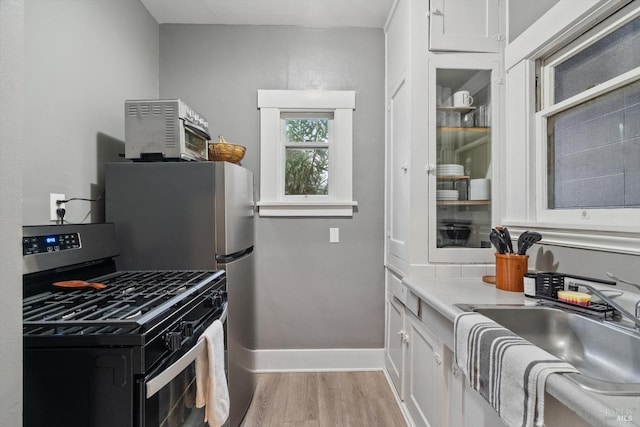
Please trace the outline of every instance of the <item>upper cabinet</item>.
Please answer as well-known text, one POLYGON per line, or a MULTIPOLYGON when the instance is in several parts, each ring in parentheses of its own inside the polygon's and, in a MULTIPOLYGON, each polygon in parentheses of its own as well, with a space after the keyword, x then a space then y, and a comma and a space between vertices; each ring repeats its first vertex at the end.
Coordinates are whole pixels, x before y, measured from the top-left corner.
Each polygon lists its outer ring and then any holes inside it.
POLYGON ((484 52, 494 53, 499 52, 505 38, 504 21, 505 7, 500 0, 431 0, 428 13, 429 19, 429 49, 435 51, 484 52))
POLYGON ((475 55, 448 54, 430 59, 430 93, 436 95, 429 98, 430 116, 429 121, 436 125, 430 127, 429 144, 430 173, 429 192, 431 199, 429 205, 429 262, 469 263, 490 262, 493 256, 489 235, 495 219, 494 199, 492 195, 493 167, 493 155, 498 142, 498 116, 495 112, 494 100, 500 98, 499 63, 491 58, 475 55))
MULTIPOLYGON (((502 27, 500 13, 506 1, 500 0, 397 0, 385 27, 387 84, 386 89, 386 238, 385 265, 401 276, 413 275, 434 276, 459 271, 441 264, 492 264, 493 252, 488 236, 492 226, 499 223, 501 185, 498 178, 502 157, 503 75, 502 42, 493 37, 502 27), (434 32, 439 32, 448 52, 433 50, 434 32), (486 34, 493 47, 489 50, 479 33, 486 34), (440 19, 440 29, 432 28, 440 19)), ((467 271, 481 271, 473 266, 467 271)))

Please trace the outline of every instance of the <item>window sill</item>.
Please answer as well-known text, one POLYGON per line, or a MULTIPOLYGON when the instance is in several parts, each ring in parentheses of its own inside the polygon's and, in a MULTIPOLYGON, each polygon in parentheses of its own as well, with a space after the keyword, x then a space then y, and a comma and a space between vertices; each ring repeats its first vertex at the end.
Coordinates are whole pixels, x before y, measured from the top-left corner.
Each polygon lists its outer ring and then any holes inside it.
POLYGON ((640 247, 637 243, 640 239, 640 227, 621 227, 617 226, 599 227, 599 229, 589 229, 576 225, 513 221, 509 222, 505 221, 504 225, 508 226, 513 235, 517 236, 527 230, 539 232, 542 236, 541 244, 545 245, 566 247, 607 252, 636 255, 640 255, 640 247))
POLYGON ((354 209, 357 205, 356 201, 261 201, 257 203, 259 210, 260 217, 352 217, 354 209))

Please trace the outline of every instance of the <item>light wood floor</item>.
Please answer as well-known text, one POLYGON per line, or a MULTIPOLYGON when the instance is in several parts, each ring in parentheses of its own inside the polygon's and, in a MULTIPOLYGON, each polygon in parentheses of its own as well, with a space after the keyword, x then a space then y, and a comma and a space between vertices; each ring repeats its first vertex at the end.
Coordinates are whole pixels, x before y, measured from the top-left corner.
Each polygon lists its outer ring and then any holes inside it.
POLYGON ((251 405, 241 426, 246 427, 264 426, 269 427, 387 427, 407 427, 404 419, 384 374, 380 371, 372 372, 324 372, 302 373, 279 373, 259 374, 256 391, 251 405))

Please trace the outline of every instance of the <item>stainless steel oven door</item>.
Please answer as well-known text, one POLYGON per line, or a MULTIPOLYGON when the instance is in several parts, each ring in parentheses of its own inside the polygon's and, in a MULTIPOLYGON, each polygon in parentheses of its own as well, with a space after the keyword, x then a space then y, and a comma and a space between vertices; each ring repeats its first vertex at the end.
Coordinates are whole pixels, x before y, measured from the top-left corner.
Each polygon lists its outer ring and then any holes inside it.
MULTIPOLYGON (((206 349, 205 340, 198 342, 177 360, 161 372, 142 382, 140 392, 144 394, 142 398, 143 403, 140 416, 140 427, 206 427, 207 425, 204 420, 204 408, 196 408, 195 402, 196 398, 195 361, 199 354, 206 349)), ((222 323, 226 323, 228 303, 225 303, 223 311, 219 319, 222 323)))

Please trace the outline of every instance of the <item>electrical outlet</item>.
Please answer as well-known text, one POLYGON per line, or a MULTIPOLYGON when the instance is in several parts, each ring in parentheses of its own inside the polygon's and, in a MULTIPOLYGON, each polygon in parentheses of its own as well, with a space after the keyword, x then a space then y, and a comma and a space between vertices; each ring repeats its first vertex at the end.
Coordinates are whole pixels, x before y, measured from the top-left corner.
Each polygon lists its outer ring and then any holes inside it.
POLYGON ((64 200, 66 199, 65 194, 51 193, 50 194, 50 221, 56 221, 58 220, 57 209, 60 208, 65 208, 65 203, 59 204, 58 206, 56 202, 59 200, 64 200))

